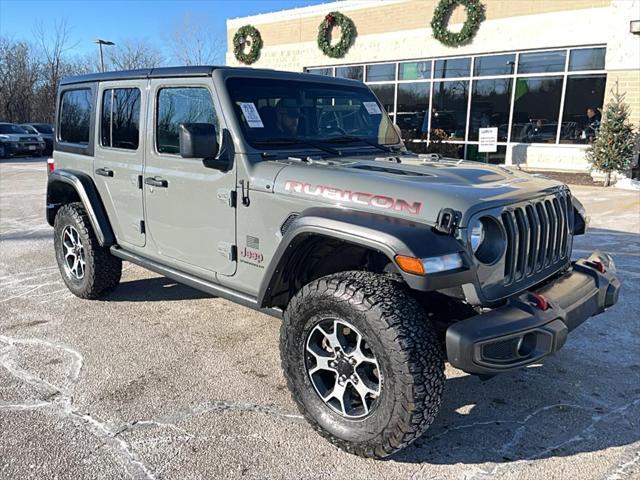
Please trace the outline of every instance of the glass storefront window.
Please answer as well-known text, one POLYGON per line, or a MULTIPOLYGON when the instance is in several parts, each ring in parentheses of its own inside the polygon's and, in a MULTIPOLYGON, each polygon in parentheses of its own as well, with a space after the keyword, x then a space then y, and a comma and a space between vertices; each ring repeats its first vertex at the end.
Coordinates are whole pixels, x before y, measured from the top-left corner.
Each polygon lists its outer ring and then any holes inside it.
POLYGON ((434 78, 451 78, 466 77, 470 76, 470 69, 471 59, 467 57, 467 58, 446 59, 440 60, 436 60, 434 74, 434 78))
POLYGON ((396 67, 394 63, 388 63, 388 64, 366 65, 366 82, 383 81, 390 81, 395 80, 395 69, 396 67))
POLYGON ((565 70, 565 66, 566 50, 530 53, 522 53, 519 58, 518 73, 534 73, 557 72, 561 72, 565 70))
MULTIPOLYGON (((460 156, 465 142, 477 142, 479 129, 483 127, 498 127, 498 142, 512 143, 585 144, 592 141, 598 128, 606 83, 605 61, 606 46, 584 47, 576 46, 544 51, 507 52, 458 58, 439 58, 347 66, 312 67, 304 70, 311 73, 365 80, 398 126, 410 150, 425 152, 430 148, 426 143, 447 146, 449 155, 460 156)), ((484 157, 480 158, 473 143, 467 143, 466 157, 484 161, 484 157)), ((504 161, 504 149, 500 146, 500 152, 490 155, 490 161, 504 161)))
POLYGON ((530 77, 520 78, 516 80, 511 138, 511 142, 534 143, 556 143, 556 138, 562 88, 563 77, 530 77))
POLYGON ((412 80, 429 79, 431 76, 431 69, 432 61, 421 61, 419 62, 405 62, 399 64, 399 80, 412 80))
POLYGON ((600 112, 602 108, 605 90, 606 75, 577 75, 568 77, 567 82, 560 137, 560 143, 588 143, 594 140, 600 126, 600 112))
POLYGON ((369 85, 369 87, 374 93, 383 105, 385 109, 389 114, 393 115, 394 111, 395 84, 378 84, 374 85, 369 85))
POLYGON ((511 98, 511 79, 493 79, 491 80, 477 80, 473 82, 471 105, 470 121, 469 140, 478 140, 478 132, 479 128, 493 127, 498 127, 498 141, 507 141, 509 114, 509 109, 511 98))
POLYGON ((326 68, 310 68, 306 69, 306 73, 314 74, 318 75, 333 76, 333 69, 332 67, 328 67, 326 68))
POLYGON ((496 55, 476 57, 474 64, 474 76, 480 76, 506 75, 514 73, 515 61, 515 54, 508 54, 504 55, 496 55))
POLYGON ((429 118, 427 114, 429 106, 429 94, 430 82, 420 82, 418 83, 402 83, 398 84, 397 114, 396 123, 400 128, 402 133, 402 137, 408 139, 426 139, 429 128, 429 118))
POLYGON ((575 49, 570 52, 569 65, 568 67, 569 71, 598 70, 604 69, 605 65, 605 60, 606 48, 602 47, 603 48, 579 49, 575 49))
POLYGON ((440 130, 446 134, 446 138, 452 140, 464 140, 465 134, 467 105, 468 81, 440 81, 434 83, 431 122, 431 130, 440 130))
POLYGON ((337 77, 345 78, 363 81, 363 66, 359 66, 337 67, 336 66, 335 75, 337 77))

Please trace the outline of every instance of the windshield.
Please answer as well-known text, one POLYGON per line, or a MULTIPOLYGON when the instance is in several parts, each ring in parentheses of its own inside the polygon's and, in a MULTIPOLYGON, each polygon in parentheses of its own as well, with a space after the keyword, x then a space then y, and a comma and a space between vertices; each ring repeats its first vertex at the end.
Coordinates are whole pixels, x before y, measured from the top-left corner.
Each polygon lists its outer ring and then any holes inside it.
POLYGON ((33 126, 39 133, 48 134, 53 134, 53 129, 51 125, 47 124, 34 124, 33 126))
POLYGON ((227 87, 246 139, 251 146, 260 149, 281 148, 286 145, 298 145, 330 151, 330 144, 358 143, 373 145, 397 145, 400 140, 392 123, 372 92, 364 86, 347 86, 316 82, 250 78, 230 78, 227 82, 227 87))
POLYGON ((0 134, 23 134, 27 133, 25 129, 17 125, 11 124, 0 124, 0 134))

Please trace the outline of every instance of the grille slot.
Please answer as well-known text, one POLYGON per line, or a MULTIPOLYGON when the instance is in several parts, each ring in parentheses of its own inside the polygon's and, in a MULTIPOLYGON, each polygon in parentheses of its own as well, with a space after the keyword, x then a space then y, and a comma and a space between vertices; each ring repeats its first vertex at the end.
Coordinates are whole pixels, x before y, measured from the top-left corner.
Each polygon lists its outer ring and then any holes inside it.
POLYGON ((555 264, 565 260, 569 254, 570 244, 570 226, 572 222, 572 206, 569 194, 564 192, 553 197, 549 197, 529 204, 510 207, 501 213, 501 219, 506 232, 507 244, 504 265, 504 285, 509 285, 523 280, 555 264))

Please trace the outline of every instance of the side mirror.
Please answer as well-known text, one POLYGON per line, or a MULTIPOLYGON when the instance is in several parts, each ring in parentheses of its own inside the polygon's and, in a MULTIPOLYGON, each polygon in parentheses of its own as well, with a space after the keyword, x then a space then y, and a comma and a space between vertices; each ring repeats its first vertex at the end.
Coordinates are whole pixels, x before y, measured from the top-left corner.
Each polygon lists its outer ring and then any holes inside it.
POLYGON ((181 123, 179 129, 179 137, 180 155, 184 158, 195 158, 206 159, 216 157, 219 147, 217 140, 216 130, 214 125, 209 123, 181 123))

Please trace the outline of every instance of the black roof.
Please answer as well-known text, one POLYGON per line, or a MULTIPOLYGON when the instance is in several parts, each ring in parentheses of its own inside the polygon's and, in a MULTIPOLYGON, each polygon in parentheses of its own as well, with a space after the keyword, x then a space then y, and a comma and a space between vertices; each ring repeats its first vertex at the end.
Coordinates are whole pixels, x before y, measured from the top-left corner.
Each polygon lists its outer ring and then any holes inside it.
POLYGON ((213 66, 183 66, 179 67, 167 67, 148 69, 129 70, 87 74, 63 78, 59 83, 62 85, 91 82, 132 79, 159 78, 180 77, 210 76, 215 69, 221 67, 213 66))

